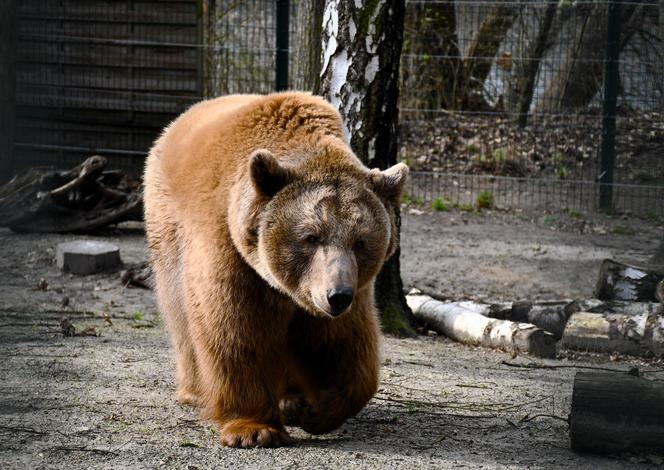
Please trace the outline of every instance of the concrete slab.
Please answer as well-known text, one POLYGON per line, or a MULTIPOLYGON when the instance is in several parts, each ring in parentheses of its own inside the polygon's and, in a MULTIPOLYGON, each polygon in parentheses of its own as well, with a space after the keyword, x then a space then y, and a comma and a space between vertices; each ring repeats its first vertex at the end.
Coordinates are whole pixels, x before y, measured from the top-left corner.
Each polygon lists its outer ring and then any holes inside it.
POLYGON ((107 271, 111 271, 121 269, 122 265, 118 246, 108 242, 93 240, 77 240, 69 242, 61 243, 57 245, 57 266, 64 271, 80 275, 87 275, 107 271))

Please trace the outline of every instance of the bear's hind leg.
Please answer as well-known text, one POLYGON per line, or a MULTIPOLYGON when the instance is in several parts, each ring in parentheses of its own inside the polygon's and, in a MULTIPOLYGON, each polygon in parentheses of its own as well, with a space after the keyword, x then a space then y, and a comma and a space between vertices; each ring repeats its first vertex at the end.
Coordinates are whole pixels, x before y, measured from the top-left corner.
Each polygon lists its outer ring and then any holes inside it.
POLYGON ((181 289, 176 279, 162 279, 172 275, 173 270, 155 269, 157 299, 160 310, 166 322, 176 354, 176 400, 181 403, 191 405, 199 405, 198 367, 196 361, 196 357, 186 316, 180 296, 181 289))

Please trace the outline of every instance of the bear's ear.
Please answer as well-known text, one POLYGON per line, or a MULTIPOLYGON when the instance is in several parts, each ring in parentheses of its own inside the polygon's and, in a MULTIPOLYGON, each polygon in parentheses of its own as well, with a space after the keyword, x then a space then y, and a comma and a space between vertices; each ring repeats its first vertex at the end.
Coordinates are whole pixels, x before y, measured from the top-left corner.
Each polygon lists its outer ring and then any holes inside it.
POLYGON ((388 200, 396 202, 401 198, 406 183, 409 170, 407 166, 403 163, 399 163, 383 171, 376 169, 371 170, 370 175, 370 179, 376 194, 388 200))
POLYGON ((291 181, 292 177, 291 171, 281 165, 273 154, 267 150, 262 149, 254 151, 250 157, 250 173, 252 182, 257 192, 265 196, 270 197, 274 195, 291 181))

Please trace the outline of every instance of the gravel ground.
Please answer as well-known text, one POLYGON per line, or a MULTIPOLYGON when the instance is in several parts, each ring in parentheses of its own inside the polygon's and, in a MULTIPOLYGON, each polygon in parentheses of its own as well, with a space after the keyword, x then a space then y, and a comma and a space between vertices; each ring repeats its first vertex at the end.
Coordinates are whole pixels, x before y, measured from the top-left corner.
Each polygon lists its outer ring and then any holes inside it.
MULTIPOLYGON (((197 411, 174 402, 173 354, 149 290, 123 288, 116 274, 78 277, 60 273, 54 262, 56 244, 76 237, 60 235, 19 235, 0 229, 0 383, 0 468, 109 468, 171 468, 182 469, 229 468, 515 468, 654 468, 663 462, 657 457, 616 456, 599 458, 570 451, 566 422, 553 417, 565 417, 569 411, 574 368, 542 369, 512 367, 505 364, 592 365, 627 369, 631 365, 652 368, 631 357, 615 361, 603 356, 565 354, 553 361, 464 346, 441 337, 423 336, 413 339, 385 338, 381 390, 367 407, 335 433, 315 438, 296 428, 290 431, 298 442, 291 448, 243 450, 220 448, 216 428, 198 418, 197 411), (63 337, 59 320, 67 316, 79 331, 93 326, 99 337, 63 337), (49 284, 45 291, 38 288, 42 278, 49 284)), ((459 212, 411 214, 404 210, 402 259, 405 284, 431 289, 447 296, 491 299, 589 297, 601 258, 644 260, 654 248, 662 228, 640 220, 596 219, 577 227, 576 220, 533 219, 522 214, 502 213, 468 214, 459 212), (615 233, 615 224, 630 225, 631 234, 615 233)), ((146 259, 143 232, 126 229, 110 233, 102 238, 119 244, 126 264, 146 259)))

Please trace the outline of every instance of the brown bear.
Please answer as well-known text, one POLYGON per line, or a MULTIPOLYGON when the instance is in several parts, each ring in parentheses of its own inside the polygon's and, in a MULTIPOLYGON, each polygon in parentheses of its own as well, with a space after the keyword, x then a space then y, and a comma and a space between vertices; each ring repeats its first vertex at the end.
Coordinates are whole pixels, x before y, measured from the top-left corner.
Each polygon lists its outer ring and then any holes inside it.
POLYGON ((158 300, 176 351, 178 401, 202 406, 205 416, 220 424, 221 444, 234 447, 279 446, 291 442, 284 425, 296 425, 314 434, 334 430, 363 407, 377 390, 379 371, 379 331, 374 303, 374 280, 385 260, 395 251, 397 237, 394 215, 407 174, 407 167, 401 163, 381 172, 365 168, 344 141, 340 114, 324 99, 296 91, 266 95, 234 95, 197 103, 168 126, 152 147, 145 169, 145 219, 158 300))

